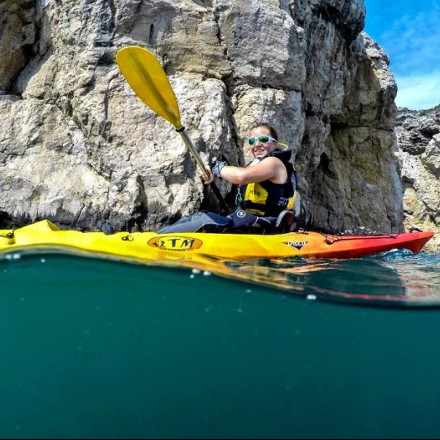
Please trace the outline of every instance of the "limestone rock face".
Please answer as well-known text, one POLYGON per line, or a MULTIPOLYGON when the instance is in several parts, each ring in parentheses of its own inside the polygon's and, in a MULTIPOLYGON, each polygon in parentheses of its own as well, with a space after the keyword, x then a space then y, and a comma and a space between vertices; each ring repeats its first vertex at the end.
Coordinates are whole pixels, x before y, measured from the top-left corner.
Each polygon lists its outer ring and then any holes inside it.
POLYGON ((4 1, 0 3, 0 49, 1 53, 0 74, 0 93, 6 91, 20 72, 26 66, 26 53, 36 40, 36 30, 34 18, 35 12, 34 1, 30 0, 17 0, 6 2, 4 1))
POLYGON ((437 233, 428 244, 427 249, 436 250, 440 249, 440 187, 439 183, 440 177, 440 105, 430 110, 418 111, 403 109, 399 109, 395 128, 399 146, 399 158, 403 186, 404 218, 404 223, 407 228, 414 227, 425 230, 431 230, 437 233))
MULTIPOLYGON (((274 125, 293 151, 305 211, 304 226, 310 229, 338 231, 362 226, 386 232, 403 229, 403 205, 394 131, 396 83, 388 67, 388 56, 363 31, 366 10, 362 0, 252 0, 241 2, 223 0, 3 0, 0 4, 2 61, 0 65, 0 220, 3 226, 18 225, 46 217, 68 228, 95 229, 106 219, 117 229, 151 230, 202 208, 215 209, 216 199, 201 181, 193 160, 173 127, 144 106, 126 83, 115 64, 116 51, 128 45, 139 45, 154 52, 168 74, 181 108, 182 120, 206 164, 223 153, 232 164, 244 165, 250 158, 245 140, 254 123, 264 120, 274 125)), ((217 182, 222 192, 232 201, 235 189, 223 182, 217 182)))

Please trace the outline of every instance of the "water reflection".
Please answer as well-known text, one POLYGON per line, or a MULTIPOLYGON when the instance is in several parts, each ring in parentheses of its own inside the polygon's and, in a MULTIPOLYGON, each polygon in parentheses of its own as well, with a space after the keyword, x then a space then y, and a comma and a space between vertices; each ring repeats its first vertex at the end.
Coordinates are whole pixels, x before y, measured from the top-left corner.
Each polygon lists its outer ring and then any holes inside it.
POLYGON ((308 260, 297 258, 281 260, 260 260, 247 263, 223 262, 220 267, 212 267, 211 271, 220 275, 281 289, 292 294, 327 300, 390 306, 421 307, 440 306, 440 254, 414 254, 404 251, 394 251, 374 257, 348 260, 308 260))

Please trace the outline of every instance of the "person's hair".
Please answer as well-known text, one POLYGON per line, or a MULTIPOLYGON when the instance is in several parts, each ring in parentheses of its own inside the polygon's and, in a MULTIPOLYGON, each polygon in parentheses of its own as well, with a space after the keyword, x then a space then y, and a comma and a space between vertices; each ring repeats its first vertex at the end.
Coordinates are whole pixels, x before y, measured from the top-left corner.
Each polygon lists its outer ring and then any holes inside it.
POLYGON ((252 127, 251 131, 257 128, 258 128, 262 127, 268 129, 271 137, 272 137, 278 141, 279 139, 277 131, 270 125, 268 123, 264 122, 260 122, 252 127))

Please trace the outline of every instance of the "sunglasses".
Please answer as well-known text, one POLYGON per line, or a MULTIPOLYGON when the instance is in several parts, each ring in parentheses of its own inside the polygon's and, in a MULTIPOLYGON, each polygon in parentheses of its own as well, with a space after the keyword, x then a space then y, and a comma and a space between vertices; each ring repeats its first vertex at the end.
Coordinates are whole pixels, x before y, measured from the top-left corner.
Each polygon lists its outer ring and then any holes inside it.
POLYGON ((253 146, 257 141, 258 141, 263 144, 265 144, 269 142, 279 142, 274 138, 270 136, 264 135, 263 136, 253 137, 251 137, 248 139, 249 145, 253 146))

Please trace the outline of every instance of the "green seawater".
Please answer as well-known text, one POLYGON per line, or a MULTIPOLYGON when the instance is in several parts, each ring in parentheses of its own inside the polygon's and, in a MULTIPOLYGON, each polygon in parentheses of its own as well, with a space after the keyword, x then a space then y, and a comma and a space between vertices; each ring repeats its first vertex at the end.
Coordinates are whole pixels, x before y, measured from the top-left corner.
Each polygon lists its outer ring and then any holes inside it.
POLYGON ((411 255, 392 253, 375 258, 341 262, 258 262, 247 265, 229 265, 230 269, 250 274, 249 283, 189 268, 152 267, 69 255, 46 254, 12 255, 0 260, 0 438, 376 438, 438 438, 440 434, 440 305, 440 255, 432 254, 411 255), (264 276, 281 270, 280 289, 265 283, 264 276))

